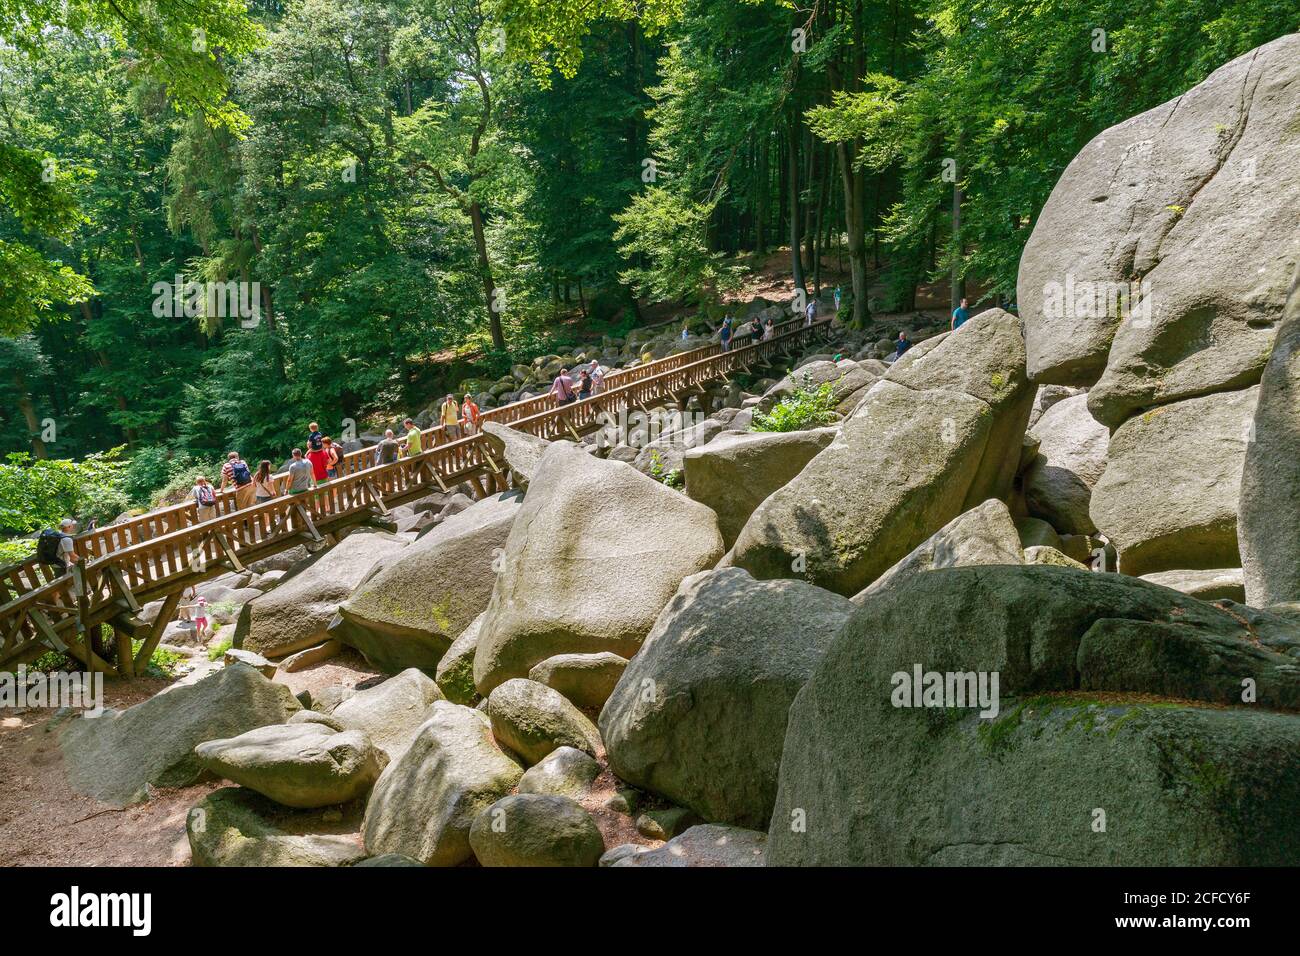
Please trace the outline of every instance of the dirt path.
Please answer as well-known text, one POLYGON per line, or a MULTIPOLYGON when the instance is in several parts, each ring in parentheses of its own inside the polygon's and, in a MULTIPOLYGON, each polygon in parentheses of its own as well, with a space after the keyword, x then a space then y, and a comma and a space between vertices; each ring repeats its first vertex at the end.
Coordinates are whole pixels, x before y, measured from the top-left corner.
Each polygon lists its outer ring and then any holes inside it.
MULTIPOLYGON (((223 781, 206 782, 183 788, 155 791, 152 800, 119 810, 73 791, 67 783, 56 732, 47 728, 53 712, 47 709, 0 710, 0 866, 189 866, 190 855, 185 823, 188 811, 207 794, 228 784, 223 781)), ((352 650, 296 673, 277 673, 275 680, 285 684, 296 694, 306 689, 314 693, 334 684, 348 686, 369 685, 383 678, 352 650)), ((610 848, 624 842, 659 845, 635 832, 634 819, 600 806, 616 790, 616 779, 605 769, 583 804, 594 815, 610 848)), ((149 698, 171 682, 162 679, 144 678, 105 683, 105 706, 121 710, 149 698)))
MULTIPOLYGON (((190 856, 184 823, 189 809, 210 792, 227 784, 217 781, 171 790, 158 790, 150 801, 122 809, 113 808, 75 792, 68 786, 56 734, 46 729, 52 712, 46 709, 0 710, 0 866, 186 866, 190 856)), ((316 691, 335 683, 353 686, 377 676, 357 654, 349 653, 294 674, 277 673, 276 679, 297 693, 305 689, 316 691)), ((142 678, 129 681, 111 681, 105 683, 105 706, 120 710, 149 698, 171 682, 162 679, 142 678)))

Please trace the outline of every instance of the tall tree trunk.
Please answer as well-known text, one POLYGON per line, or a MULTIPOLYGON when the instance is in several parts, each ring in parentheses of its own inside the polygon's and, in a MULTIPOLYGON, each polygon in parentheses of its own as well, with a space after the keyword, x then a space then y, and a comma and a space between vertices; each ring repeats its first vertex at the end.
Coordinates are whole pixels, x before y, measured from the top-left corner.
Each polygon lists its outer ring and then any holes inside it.
POLYGON ((19 395, 18 406, 26 424, 30 438, 34 459, 43 460, 48 457, 47 449, 42 437, 42 432, 35 408, 28 390, 25 376, 20 372, 16 372, 14 378, 14 384, 19 395))
POLYGON ((767 198, 770 189, 768 175, 768 161, 769 143, 765 135, 757 148, 756 176, 757 188, 755 218, 755 254, 761 256, 767 252, 766 241, 767 198))
MULTIPOLYGON (((960 168, 954 168, 954 177, 951 218, 952 226, 952 242, 950 276, 951 298, 951 310, 959 307, 961 299, 965 297, 964 256, 962 237, 962 219, 963 194, 960 168)), ((957 138, 957 155, 960 156, 963 138, 959 131, 957 138)))
POLYGON ((473 201, 469 206, 474 238, 484 290, 489 324, 494 348, 499 351, 504 351, 506 347, 501 320, 496 301, 496 290, 487 249, 482 209, 479 201, 473 201))
POLYGON ((793 283, 796 289, 806 289, 801 252, 801 221, 799 197, 799 144, 798 113, 792 110, 787 129, 787 191, 789 206, 789 237, 791 253, 791 263, 793 283))

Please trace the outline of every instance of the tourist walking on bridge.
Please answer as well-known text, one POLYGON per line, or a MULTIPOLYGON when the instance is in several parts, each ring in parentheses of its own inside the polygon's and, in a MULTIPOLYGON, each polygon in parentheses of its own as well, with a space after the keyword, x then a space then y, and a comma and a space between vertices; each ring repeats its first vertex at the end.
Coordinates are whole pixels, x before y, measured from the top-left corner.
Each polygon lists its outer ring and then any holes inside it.
POLYGON ((727 315, 724 320, 720 330, 720 339, 722 351, 725 352, 729 351, 733 332, 731 315, 727 315))
POLYGON ((314 473, 314 465, 306 460, 300 448, 294 448, 291 455, 292 459, 288 469, 288 495, 295 495, 310 491, 314 486, 315 482, 314 473))
POLYGON ((569 375, 567 368, 562 368, 559 374, 554 381, 552 388, 549 394, 555 397, 558 405, 566 405, 576 401, 577 397, 572 379, 569 375))
POLYGON ((443 426, 444 437, 449 441, 461 437, 460 421, 461 417, 460 408, 453 394, 447 394, 440 410, 440 420, 443 426))
POLYGON ((597 395, 604 391, 604 373, 598 361, 593 360, 591 366, 592 394, 597 395))
POLYGON ((248 466, 237 451, 230 451, 227 457, 227 461, 223 467, 220 490, 224 491, 228 485, 233 486, 235 493, 235 508, 241 509, 251 506, 254 502, 254 494, 252 474, 248 466))
POLYGON ((774 323, 772 319, 768 318, 764 326, 762 338, 764 342, 773 338, 774 334, 774 323))
POLYGON ((41 532, 37 545, 37 560, 58 574, 68 571, 68 565, 77 563, 80 559, 75 547, 74 535, 77 529, 77 522, 71 518, 65 518, 60 523, 58 530, 48 529, 41 532))
POLYGON ((322 437, 322 447, 310 449, 306 457, 312 468, 314 481, 319 484, 329 481, 329 467, 330 455, 324 446, 322 437))
POLYGON ((278 493, 276 489, 275 480, 271 470, 271 461, 262 459, 253 480, 255 503, 259 505, 276 497, 278 493))
POLYGON ((323 438, 323 450, 327 453, 326 469, 327 477, 332 480, 338 478, 341 473, 341 462, 342 458, 339 447, 333 443, 332 438, 327 436, 323 438))
POLYGON ((398 460, 400 452, 400 446, 395 437, 393 429, 387 429, 383 439, 376 444, 375 466, 390 464, 398 460))
POLYGON ((199 475, 196 479, 196 483, 192 490, 192 494, 195 501, 197 513, 197 520, 201 523, 217 517, 215 490, 204 475, 199 475))
POLYGON ((473 401, 473 397, 470 393, 466 393, 461 404, 461 413, 465 436, 472 435, 477 433, 480 429, 481 414, 479 406, 473 401))
POLYGON ((408 418, 402 423, 407 432, 406 439, 400 446, 406 458, 422 454, 422 434, 412 419, 408 418))
POLYGON ((590 397, 592 393, 592 381, 588 368, 583 368, 580 373, 578 385, 578 396, 580 400, 584 400, 590 397))

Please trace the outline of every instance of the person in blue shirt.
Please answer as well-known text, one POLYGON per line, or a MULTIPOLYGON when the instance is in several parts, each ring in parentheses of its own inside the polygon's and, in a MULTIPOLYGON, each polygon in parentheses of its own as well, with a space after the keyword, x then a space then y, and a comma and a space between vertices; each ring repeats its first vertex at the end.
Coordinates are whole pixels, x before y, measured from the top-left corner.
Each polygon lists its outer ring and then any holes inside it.
POLYGON ((727 315, 724 319, 720 332, 720 339, 723 352, 729 351, 732 334, 731 316, 727 315))
POLYGON ((896 341, 896 357, 901 357, 914 344, 907 336, 906 330, 901 330, 896 341))
POLYGON ((968 300, 965 298, 961 298, 959 307, 952 312, 951 330, 956 330, 970 318, 970 312, 968 308, 968 300))

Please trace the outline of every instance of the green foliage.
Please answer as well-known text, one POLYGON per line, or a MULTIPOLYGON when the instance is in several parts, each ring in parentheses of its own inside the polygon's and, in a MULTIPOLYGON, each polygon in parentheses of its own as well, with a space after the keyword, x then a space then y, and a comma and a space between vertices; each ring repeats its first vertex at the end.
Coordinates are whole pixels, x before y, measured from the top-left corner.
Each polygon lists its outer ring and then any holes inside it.
MULTIPOLYGON (((179 652, 159 647, 152 654, 146 666, 144 676, 166 679, 170 679, 176 676, 176 668, 186 661, 186 657, 179 652)), ((138 654, 143 644, 143 640, 132 641, 132 654, 138 654)))
POLYGON ((613 236, 622 244, 619 250, 624 257, 647 263, 632 266, 622 273, 622 278, 637 294, 660 300, 712 301, 741 287, 741 270, 725 260, 721 253, 710 253, 705 237, 708 220, 712 212, 712 205, 695 203, 676 193, 660 187, 653 187, 633 197, 628 209, 614 217, 620 226, 613 236))
POLYGON ((208 647, 207 652, 207 656, 209 660, 214 662, 222 658, 226 652, 232 645, 232 639, 225 639, 208 647))
POLYGON ((33 460, 24 453, 11 453, 0 467, 0 533, 27 534, 46 528, 55 527, 63 517, 76 517, 85 525, 90 519, 110 520, 126 508, 128 503, 120 484, 125 466, 121 456, 122 448, 116 448, 104 453, 92 455, 80 462, 65 460, 33 460))
POLYGON ((827 382, 815 387, 811 385, 810 376, 805 372, 801 385, 790 395, 782 399, 767 413, 756 413, 751 424, 751 432, 793 432, 833 424, 838 420, 833 393, 835 382, 827 382))
POLYGON ((660 454, 657 450, 652 450, 651 454, 650 475, 656 480, 671 488, 680 489, 684 488, 685 484, 684 474, 678 469, 666 470, 664 463, 660 454))

